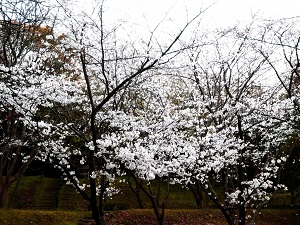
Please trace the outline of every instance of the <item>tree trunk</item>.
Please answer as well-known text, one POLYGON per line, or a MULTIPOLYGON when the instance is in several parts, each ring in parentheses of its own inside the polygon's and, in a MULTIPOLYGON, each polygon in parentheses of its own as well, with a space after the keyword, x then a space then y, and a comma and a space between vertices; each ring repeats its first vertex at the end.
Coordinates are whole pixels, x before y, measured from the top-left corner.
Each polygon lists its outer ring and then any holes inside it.
POLYGON ((135 187, 135 189, 132 185, 130 181, 130 179, 128 176, 127 180, 127 184, 128 182, 129 187, 136 197, 137 197, 138 203, 141 209, 144 209, 145 208, 140 195, 140 190, 139 186, 135 183, 136 184, 135 187))
POLYGON ((195 184, 196 186, 195 188, 192 184, 188 184, 188 187, 191 191, 195 199, 196 203, 198 209, 202 209, 204 208, 203 199, 203 195, 202 193, 200 184, 195 184))
POLYGON ((98 210, 99 208, 100 218, 103 223, 104 223, 104 216, 105 200, 105 192, 109 184, 109 182, 110 181, 106 180, 106 176, 102 175, 101 178, 101 188, 99 196, 99 203, 98 210))
POLYGON ((2 186, 1 188, 0 186, 0 208, 4 208, 5 206, 6 201, 8 194, 8 189, 2 186))
POLYGON ((221 208, 219 206, 219 208, 223 214, 226 219, 226 220, 228 224, 229 225, 235 225, 234 217, 232 216, 234 216, 234 212, 230 211, 231 210, 227 210, 223 208, 221 208))
POLYGON ((157 220, 159 224, 160 225, 164 225, 164 208, 162 208, 162 213, 159 213, 159 207, 157 202, 155 198, 156 197, 151 197, 153 198, 150 198, 152 204, 157 220))
POLYGON ((90 195, 89 200, 90 206, 92 213, 93 218, 95 221, 96 225, 104 225, 103 218, 101 219, 100 213, 100 209, 98 208, 97 197, 97 187, 95 178, 93 178, 93 173, 94 173, 96 169, 95 168, 94 153, 95 152, 91 151, 89 153, 89 177, 90 191, 90 195))
POLYGON ((22 177, 20 177, 17 181, 13 191, 10 195, 10 198, 9 199, 7 208, 10 209, 12 208, 13 202, 18 188, 22 177))
POLYGON ((138 179, 132 171, 128 171, 129 173, 133 178, 136 183, 143 192, 149 199, 151 201, 152 207, 153 208, 159 225, 164 225, 165 219, 165 209, 167 202, 170 190, 169 189, 169 180, 168 178, 167 188, 167 192, 165 197, 162 203, 162 206, 160 210, 159 205, 159 199, 160 191, 159 189, 156 197, 149 185, 147 185, 149 190, 147 191, 145 187, 140 183, 139 183, 138 179), (160 212, 161 209, 161 214, 160 212))
POLYGON ((291 202, 290 203, 292 207, 295 203, 295 192, 293 188, 291 191, 291 202))
POLYGON ((297 191, 294 189, 292 189, 291 192, 291 201, 290 202, 291 206, 294 206, 296 202, 296 200, 299 196, 300 195, 300 191, 299 190, 297 191))
POLYGON ((96 198, 90 198, 90 207, 92 212, 92 216, 94 220, 96 225, 104 225, 103 217, 102 219, 101 219, 99 210, 97 204, 96 198))
MULTIPOLYGON (((92 212, 92 216, 94 220, 96 225, 104 225, 103 217, 101 217, 100 210, 102 210, 98 208, 97 198, 97 194, 96 181, 92 176, 92 172, 90 172, 89 180, 90 186, 90 196, 89 200, 90 206, 92 212)), ((94 165, 94 163, 92 162, 90 162, 90 165, 94 165)), ((96 171, 94 170, 89 170, 92 171, 96 171)))
POLYGON ((240 205, 242 206, 239 206, 238 223, 240 225, 245 225, 246 223, 246 209, 244 205, 240 205))

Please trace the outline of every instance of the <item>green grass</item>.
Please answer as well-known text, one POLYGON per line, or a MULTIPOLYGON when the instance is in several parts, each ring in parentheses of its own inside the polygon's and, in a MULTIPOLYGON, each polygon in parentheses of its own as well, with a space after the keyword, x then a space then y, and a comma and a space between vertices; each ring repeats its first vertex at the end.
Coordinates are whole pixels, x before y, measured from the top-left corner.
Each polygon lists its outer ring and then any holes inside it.
MULTIPOLYGON (((13 210, 0 210, 0 225, 11 224, 25 225, 29 224, 58 225, 77 225, 80 220, 90 217, 91 213, 87 211, 88 205, 73 188, 60 182, 60 179, 47 178, 39 176, 22 178, 13 203, 13 210), (52 201, 56 199, 58 202, 52 201)), ((180 224, 181 225, 202 225, 207 224, 222 225, 227 223, 219 210, 214 209, 212 202, 207 200, 208 208, 201 210, 196 210, 196 204, 193 196, 189 190, 183 188, 179 185, 170 185, 171 190, 168 202, 166 214, 166 225, 180 224)), ((157 224, 149 199, 140 191, 141 198, 144 205, 147 209, 140 210, 136 197, 130 189, 127 183, 122 183, 116 182, 116 187, 121 189, 121 193, 115 196, 111 199, 107 199, 106 216, 107 225, 136 225, 140 224, 144 225, 153 224, 157 224)), ((289 194, 281 191, 270 203, 267 209, 264 209, 259 217, 256 224, 261 225, 300 225, 300 212, 299 207, 295 209, 290 209, 289 203, 290 199, 289 194)), ((158 184, 156 180, 154 184, 155 189, 158 184)), ((300 205, 299 198, 296 204, 300 205)))
MULTIPOLYGON (((40 187, 42 181, 40 176, 33 176, 31 177, 23 177, 20 181, 18 188, 17 188, 12 207, 21 208, 32 208, 36 201, 35 198, 37 194, 38 196, 40 192, 39 185, 40 187)), ((15 187, 16 183, 15 181, 11 186, 10 190, 10 194, 12 193, 15 187)), ((12 195, 8 196, 11 197, 11 196, 12 195)))
MULTIPOLYGON (((219 210, 215 209, 204 209, 202 210, 167 210, 165 219, 166 225, 172 225, 176 224, 185 225, 227 225, 225 219, 219 210)), ((144 225, 157 224, 154 214, 152 210, 146 209, 148 210, 128 210, 113 212, 108 216, 108 225, 144 225)), ((300 225, 300 214, 299 210, 263 210, 261 215, 256 219, 256 225, 300 225)))
POLYGON ((12 225, 37 225, 41 224, 46 225, 77 225, 80 220, 81 219, 90 215, 90 213, 86 212, 76 212, 56 211, 52 211, 30 210, 0 210, 0 224, 3 225, 7 224, 12 225))
MULTIPOLYGON (((19 209, 26 209, 49 210, 61 209, 66 210, 87 210, 87 204, 77 192, 71 186, 65 185, 61 179, 57 178, 48 178, 40 176, 26 176, 21 179, 20 183, 16 192, 12 206, 12 208, 19 209)), ((15 184, 13 184, 11 188, 10 194, 12 194, 15 184)))
MULTIPOLYGON (((113 196, 113 198, 107 200, 107 209, 110 210, 139 209, 140 207, 138 203, 137 198, 129 187, 127 183, 120 183, 117 181, 115 185, 116 187, 121 189, 120 194, 113 196)), ((176 184, 177 185, 170 185, 170 192, 168 200, 167 209, 196 209, 197 207, 196 202, 191 192, 185 188, 180 185, 176 184)), ((145 208, 152 208, 150 201, 144 193, 140 189, 140 197, 142 201, 145 208)), ((155 193, 157 193, 158 180, 150 183, 153 185, 155 193)), ((160 198, 164 198, 164 193, 162 193, 160 198)), ((214 204, 208 200, 209 205, 214 204)), ((163 187, 162 190, 166 190, 163 187)))
MULTIPOLYGON (((167 225, 176 224, 209 224, 220 225, 227 224, 223 217, 218 210, 166 210, 165 221, 167 225)), ((129 210, 114 212, 109 219, 108 225, 136 225, 141 224, 145 225, 152 224, 157 224, 155 216, 152 210, 148 209, 143 210, 129 210)))
MULTIPOLYGON (((0 224, 3 225, 9 224, 10 225, 38 225, 42 224, 45 225, 77 225, 80 221, 84 221, 84 218, 90 218, 90 212, 68 211, 59 211, 61 210, 53 211, 31 210, 0 210, 0 224)), ((206 209, 202 210, 166 210, 166 225, 172 225, 176 224, 185 225, 205 225, 209 224, 214 225, 226 225, 226 221, 220 211, 215 209, 206 209)), ((106 213, 106 217, 107 225, 148 225, 157 224, 155 216, 152 210, 148 209, 140 210, 142 209, 129 210, 111 211, 106 213)), ((271 210, 263 210, 256 223, 258 225, 300 225, 300 214, 299 210, 271 210)))
MULTIPOLYGON (((16 192, 12 207, 15 209, 28 209, 49 210, 53 210, 57 209, 62 210, 74 210, 80 211, 88 209, 88 203, 77 193, 73 187, 63 184, 61 180, 57 178, 47 178, 40 176, 27 176, 22 179, 16 192)), ((111 199, 107 199, 106 204, 106 210, 118 210, 139 209, 140 207, 138 203, 137 198, 130 189, 127 183, 116 182, 115 186, 121 189, 120 194, 116 195, 111 199)), ((170 185, 170 193, 167 206, 168 209, 196 209, 196 202, 191 192, 180 185, 170 185)), ((289 208, 290 198, 288 193, 283 192, 276 195, 275 199, 272 199, 268 206, 270 208, 289 208)), ((152 208, 151 204, 149 200, 141 190, 140 191, 141 199, 145 208, 152 208)), ((213 208, 214 204, 204 195, 205 203, 209 208, 213 208)), ((300 199, 299 197, 295 205, 300 205, 300 199)), ((158 183, 154 181, 154 187, 156 187, 158 183)), ((14 187, 12 186, 11 193, 14 187)))
POLYGON ((82 198, 80 194, 76 192, 74 188, 72 186, 64 184, 61 188, 59 192, 58 199, 58 209, 61 210, 67 210, 84 211, 88 209, 88 202, 82 198))

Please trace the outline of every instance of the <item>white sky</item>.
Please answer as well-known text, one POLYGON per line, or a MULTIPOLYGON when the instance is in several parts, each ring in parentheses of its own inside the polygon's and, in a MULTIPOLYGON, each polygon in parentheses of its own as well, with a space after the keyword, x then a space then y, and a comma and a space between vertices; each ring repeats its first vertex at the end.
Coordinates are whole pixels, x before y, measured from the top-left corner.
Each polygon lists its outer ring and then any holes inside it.
MULTIPOLYGON (((300 17, 300 0, 105 0, 104 24, 124 24, 124 34, 130 38, 148 40, 144 35, 149 36, 149 31, 153 31, 157 24, 163 20, 163 23, 155 33, 155 38, 162 40, 172 36, 168 34, 177 35, 179 30, 183 28, 187 21, 192 18, 202 10, 211 6, 201 17, 201 26, 212 28, 220 27, 224 28, 235 25, 238 23, 247 24, 251 22, 254 14, 256 18, 271 19, 278 19, 296 17, 300 17)), ((93 2, 97 4, 101 0, 67 0, 67 2, 73 4, 72 8, 77 12, 84 10, 90 13, 94 7, 93 2)))
MULTIPOLYGON (((211 23, 222 26, 226 26, 228 24, 233 24, 237 21, 244 22, 248 22, 252 20, 252 15, 257 14, 262 17, 266 19, 272 18, 273 19, 277 19, 285 17, 291 17, 300 16, 300 1, 294 0, 220 0, 206 13, 209 19, 208 23, 211 23)), ((212 1, 206 0, 204 2, 210 2, 212 1)))
MULTIPOLYGON (((279 18, 300 16, 300 0, 106 0, 106 4, 112 14, 113 19, 121 18, 125 20, 131 20, 137 23, 143 23, 147 22, 149 26, 155 26, 164 16, 167 11, 168 13, 168 19, 172 19, 175 26, 180 26, 186 22, 187 16, 190 18, 197 14, 201 8, 206 8, 210 5, 212 5, 203 16, 202 25, 212 27, 222 27, 235 24, 238 22, 247 22, 251 21, 252 15, 257 14, 262 17, 267 19, 272 18, 279 18)), ((77 9, 92 8, 92 0, 79 0, 80 5, 77 9)))
MULTIPOLYGON (((259 18, 270 19, 280 19, 300 16, 300 0, 104 0, 104 24, 113 27, 122 24, 123 30, 118 29, 119 36, 147 40, 154 29, 161 21, 163 21, 155 32, 155 37, 161 40, 165 40, 178 34, 181 29, 185 26, 187 21, 191 19, 201 11, 208 8, 201 16, 200 29, 196 22, 188 28, 192 31, 196 28, 201 30, 203 28, 207 29, 224 28, 238 24, 242 25, 251 23, 254 14, 258 20, 259 18)), ((73 10, 79 12, 83 10, 91 15, 92 9, 102 0, 66 0, 73 10)), ((184 35, 188 35, 188 30, 184 35)))

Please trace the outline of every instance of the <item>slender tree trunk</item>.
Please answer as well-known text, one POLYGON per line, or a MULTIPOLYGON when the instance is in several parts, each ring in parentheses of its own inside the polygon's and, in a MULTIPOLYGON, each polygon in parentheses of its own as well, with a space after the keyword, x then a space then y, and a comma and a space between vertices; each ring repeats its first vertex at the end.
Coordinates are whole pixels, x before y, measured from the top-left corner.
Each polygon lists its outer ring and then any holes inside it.
MULTIPOLYGON (((137 178, 130 170, 129 173, 132 176, 136 183, 143 192, 149 199, 151 201, 152 207, 154 210, 159 225, 164 225, 165 221, 165 209, 167 202, 170 190, 169 189, 169 179, 168 181, 167 192, 165 197, 162 203, 161 212, 160 214, 159 201, 159 200, 158 196, 155 196, 150 186, 148 186, 149 190, 149 191, 140 183, 139 183, 137 178)), ((157 191, 160 192, 160 190, 157 191)), ((159 194, 160 193, 156 194, 159 195, 159 194)))
POLYGON ((235 225, 235 222, 232 216, 233 215, 234 217, 234 213, 230 211, 223 208, 220 208, 220 209, 224 216, 228 224, 229 225, 235 225))
POLYGON ((5 193, 2 192, 0 198, 0 208, 4 208, 5 204, 5 200, 6 198, 5 193))
POLYGON ((15 185, 14 189, 10 196, 7 208, 10 209, 12 208, 13 202, 18 188, 21 180, 22 178, 21 176, 17 181, 15 185))
POLYGON ((300 191, 295 191, 297 190, 293 189, 291 191, 291 203, 290 201, 291 206, 294 206, 296 202, 296 200, 299 196, 300 195, 300 191))
MULTIPOLYGON (((96 224, 97 225, 102 225, 104 224, 103 219, 100 215, 100 211, 98 207, 97 198, 97 193, 96 182, 95 178, 92 177, 92 173, 90 172, 89 180, 90 188, 90 196, 89 200, 90 206, 92 212, 92 216, 96 224)), ((91 171, 95 171, 94 168, 93 170, 89 170, 91 171)), ((95 163, 91 162, 89 163, 93 164, 95 163)))
POLYGON ((196 203, 198 209, 202 209, 204 208, 203 199, 203 193, 202 193, 200 184, 195 184, 196 186, 195 188, 192 184, 188 184, 188 187, 191 191, 195 199, 196 203))
POLYGON ((244 205, 241 205, 239 208, 238 220, 238 224, 241 225, 245 225, 246 223, 246 209, 244 205))
POLYGON ((154 210, 157 220, 159 224, 160 225, 164 225, 165 221, 165 206, 162 206, 161 210, 161 214, 159 211, 160 211, 159 206, 159 205, 156 198, 153 196, 149 198, 151 199, 150 200, 152 204, 152 206, 154 210))
POLYGON ((5 187, 1 185, 0 188, 0 208, 4 208, 5 206, 6 201, 8 194, 8 189, 5 187))
POLYGON ((152 197, 151 199, 150 197, 150 200, 152 204, 157 220, 159 223, 159 225, 164 225, 164 213, 162 213, 165 211, 162 211, 162 212, 160 215, 158 204, 155 198, 156 197, 152 197))
POLYGON ((128 176, 127 182, 129 186, 129 187, 136 197, 137 197, 138 203, 141 209, 144 209, 145 208, 142 201, 140 194, 140 189, 138 185, 136 183, 135 188, 133 187, 130 181, 130 179, 128 176))
POLYGON ((290 204, 293 206, 295 202, 295 192, 293 188, 291 191, 291 200, 290 204))
POLYGON ((99 204, 98 209, 99 207, 100 218, 103 224, 104 224, 104 216, 105 200, 105 192, 110 182, 107 179, 106 181, 106 176, 102 175, 104 176, 101 176, 101 188, 99 196, 99 204))
POLYGON ((92 212, 92 216, 94 220, 96 225, 104 225, 104 224, 101 218, 100 219, 100 214, 97 204, 96 198, 92 198, 91 196, 90 201, 90 207, 92 212))
POLYGON ((93 174, 95 171, 95 166, 94 151, 90 151, 89 154, 89 176, 90 192, 90 196, 89 200, 90 206, 92 213, 93 218, 95 221, 96 225, 102 225, 104 224, 100 216, 100 212, 98 207, 97 198, 97 187, 95 178, 93 176, 95 175, 93 174))

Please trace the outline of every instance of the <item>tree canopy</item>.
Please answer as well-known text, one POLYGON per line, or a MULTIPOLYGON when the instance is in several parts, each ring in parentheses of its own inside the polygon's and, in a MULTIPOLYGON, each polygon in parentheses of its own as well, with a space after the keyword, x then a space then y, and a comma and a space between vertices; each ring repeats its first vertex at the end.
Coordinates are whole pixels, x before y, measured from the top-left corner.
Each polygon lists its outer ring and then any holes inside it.
MULTIPOLYGON (((290 137, 298 139, 299 123, 299 35, 296 18, 292 20, 268 21, 253 21, 247 28, 235 27, 224 30, 209 31, 201 30, 199 22, 204 10, 187 20, 177 33, 160 36, 163 20, 148 34, 143 33, 139 36, 123 35, 127 24, 119 21, 114 23, 106 21, 106 1, 101 1, 93 10, 93 15, 79 13, 68 7, 67 2, 57 2, 60 7, 47 6, 42 1, 1 1, 0 42, 0 180, 1 206, 3 206, 11 183, 21 177, 31 161, 35 159, 49 162, 61 170, 67 183, 71 184, 89 203, 96 224, 104 224, 104 198, 118 192, 113 187, 114 178, 130 174, 137 180, 144 179, 149 187, 154 179, 166 180, 169 184, 178 183, 184 186, 199 185, 223 213, 228 223, 244 225, 248 218, 247 209, 252 208, 258 211, 266 204, 277 190, 285 187, 281 182, 279 174, 285 164, 292 168, 293 163, 288 159, 292 152, 283 150, 290 137), (22 165, 17 173, 13 173, 16 161, 21 161, 22 165), (216 191, 221 185, 222 191, 216 191)), ((164 224, 162 203, 162 214, 157 213, 159 205, 154 198, 154 194, 143 189, 153 203, 159 223, 164 224)))

